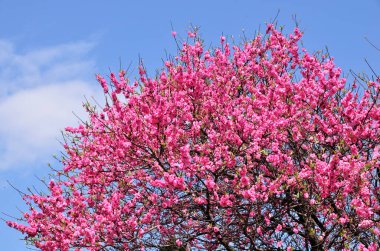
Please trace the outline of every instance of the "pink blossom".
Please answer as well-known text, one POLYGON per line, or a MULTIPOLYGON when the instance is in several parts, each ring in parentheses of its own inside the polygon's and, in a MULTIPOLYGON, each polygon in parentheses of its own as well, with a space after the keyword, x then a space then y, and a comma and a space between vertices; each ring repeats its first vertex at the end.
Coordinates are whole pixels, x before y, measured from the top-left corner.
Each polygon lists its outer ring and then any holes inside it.
POLYGON ((191 39, 192 38, 196 36, 196 33, 194 32, 190 32, 189 30, 188 35, 191 39))
MULTIPOLYGON (((369 79, 369 88, 359 89, 342 76, 342 70, 335 66, 333 59, 320 54, 308 53, 299 42, 303 33, 297 28, 289 35, 284 34, 270 23, 265 33, 239 45, 230 45, 222 35, 218 48, 210 49, 201 39, 187 39, 179 50, 178 54, 167 60, 156 76, 150 77, 142 63, 138 68, 138 76, 132 76, 123 70, 108 75, 109 82, 101 75, 95 75, 106 97, 103 107, 85 106, 89 120, 75 127, 66 127, 62 167, 56 167, 45 193, 33 193, 22 196, 28 207, 20 222, 6 222, 9 226, 23 233, 27 242, 39 250, 77 250, 85 248, 91 251, 105 249, 140 250, 170 245, 184 246, 199 250, 216 250, 221 248, 274 250, 283 248, 305 250, 317 243, 320 250, 340 250, 350 248, 365 250, 376 250, 380 231, 380 207, 378 173, 380 158, 379 138, 380 132, 380 78, 369 79)), ((196 32, 188 32, 188 38, 197 38, 196 32)))
POLYGON ((182 246, 182 241, 178 239, 176 241, 176 245, 178 246, 182 246))

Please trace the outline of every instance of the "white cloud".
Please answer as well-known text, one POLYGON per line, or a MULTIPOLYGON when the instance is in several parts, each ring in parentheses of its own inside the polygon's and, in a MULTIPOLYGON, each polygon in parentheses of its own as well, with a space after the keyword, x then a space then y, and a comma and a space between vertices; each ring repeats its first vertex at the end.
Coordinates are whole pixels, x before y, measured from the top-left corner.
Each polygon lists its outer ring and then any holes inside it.
POLYGON ((14 47, 9 41, 0 41, 0 96, 8 95, 25 88, 33 88, 42 85, 46 85, 53 82, 58 83, 66 80, 89 79, 89 76, 93 76, 94 65, 93 61, 85 58, 86 54, 91 50, 94 44, 83 42, 60 45, 55 47, 39 49, 21 54, 14 51, 14 47))
POLYGON ((0 166, 0 170, 21 167, 32 167, 38 165, 45 165, 58 150, 60 135, 60 130, 69 125, 76 125, 78 120, 72 113, 73 111, 81 117, 85 117, 82 106, 85 97, 95 96, 99 100, 100 90, 94 78, 95 69, 93 61, 85 57, 92 48, 92 44, 83 42, 68 44, 21 53, 16 52, 12 43, 0 40, 0 166))

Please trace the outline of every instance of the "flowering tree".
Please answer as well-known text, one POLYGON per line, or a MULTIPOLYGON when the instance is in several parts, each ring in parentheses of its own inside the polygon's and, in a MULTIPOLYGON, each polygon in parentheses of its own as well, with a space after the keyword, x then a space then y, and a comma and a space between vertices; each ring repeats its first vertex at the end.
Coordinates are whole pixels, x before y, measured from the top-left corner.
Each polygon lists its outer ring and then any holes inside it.
POLYGON ((55 172, 56 180, 49 183, 47 194, 29 194, 24 197, 31 209, 23 215, 22 222, 7 222, 10 226, 26 234, 26 242, 42 250, 292 250, 377 250, 380 246, 380 174, 379 170, 380 146, 380 108, 379 104, 380 80, 367 81, 358 79, 349 86, 330 58, 323 55, 312 55, 297 47, 302 33, 297 29, 286 37, 272 25, 268 25, 266 32, 241 46, 230 46, 222 36, 220 48, 206 51, 196 33, 189 32, 189 43, 185 43, 175 58, 166 62, 163 70, 155 78, 149 78, 143 67, 139 68, 140 79, 131 84, 122 70, 118 75, 111 73, 109 82, 97 75, 107 99, 105 107, 99 111, 90 105, 85 105, 91 119, 75 128, 68 127, 63 161, 64 169, 55 172), (363 81, 367 86, 359 96, 356 81, 363 81))

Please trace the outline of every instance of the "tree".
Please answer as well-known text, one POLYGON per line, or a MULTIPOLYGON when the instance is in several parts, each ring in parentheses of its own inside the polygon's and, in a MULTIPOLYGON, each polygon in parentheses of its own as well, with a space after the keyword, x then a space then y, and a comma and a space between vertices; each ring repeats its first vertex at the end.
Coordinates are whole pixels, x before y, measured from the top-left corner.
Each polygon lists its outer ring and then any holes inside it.
POLYGON ((10 226, 24 233, 29 244, 43 250, 194 250, 377 250, 380 246, 380 180, 379 163, 380 109, 379 105, 380 79, 366 80, 358 77, 349 86, 329 56, 321 53, 312 55, 297 46, 302 34, 297 28, 288 37, 269 23, 265 35, 259 35, 240 46, 230 46, 222 36, 220 47, 206 51, 196 32, 189 32, 189 42, 184 43, 177 56, 165 62, 164 68, 153 78, 148 77, 143 66, 139 66, 139 79, 132 84, 123 70, 117 75, 111 72, 109 82, 101 76, 97 76, 106 96, 106 106, 100 110, 88 104, 86 108, 90 116, 89 120, 75 128, 67 127, 65 154, 62 159, 64 168, 55 172, 56 180, 51 180, 46 194, 28 194, 23 197, 31 208, 22 218, 25 222, 7 222, 10 226), (368 85, 362 89, 357 88, 358 83, 368 85))

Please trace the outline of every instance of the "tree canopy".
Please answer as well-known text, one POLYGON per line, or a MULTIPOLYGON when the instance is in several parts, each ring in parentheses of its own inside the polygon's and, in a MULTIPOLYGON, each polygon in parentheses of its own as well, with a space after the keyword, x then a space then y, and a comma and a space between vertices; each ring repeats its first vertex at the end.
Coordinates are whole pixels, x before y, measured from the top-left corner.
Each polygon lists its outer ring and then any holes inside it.
POLYGON ((53 172, 56 178, 50 181, 47 194, 31 193, 23 197, 30 207, 19 222, 7 222, 10 226, 24 233, 29 244, 42 250, 278 250, 377 250, 380 246, 380 180, 379 163, 380 109, 379 105, 380 79, 355 79, 349 84, 328 54, 311 54, 299 46, 302 34, 297 27, 292 34, 285 35, 270 23, 266 31, 241 45, 232 46, 221 36, 219 47, 207 50, 196 32, 189 32, 188 39, 173 58, 164 62, 163 69, 152 78, 148 77, 143 66, 139 66, 139 78, 134 81, 127 78, 125 70, 108 75, 109 80, 98 74, 97 78, 105 93, 106 103, 102 108, 86 104, 90 119, 76 127, 67 127, 64 147, 66 151, 62 158, 63 168, 53 172), (366 88, 358 89, 359 83, 366 88))

